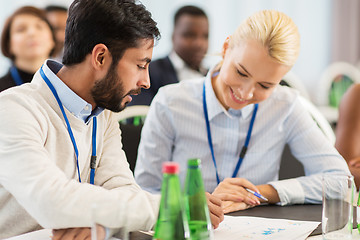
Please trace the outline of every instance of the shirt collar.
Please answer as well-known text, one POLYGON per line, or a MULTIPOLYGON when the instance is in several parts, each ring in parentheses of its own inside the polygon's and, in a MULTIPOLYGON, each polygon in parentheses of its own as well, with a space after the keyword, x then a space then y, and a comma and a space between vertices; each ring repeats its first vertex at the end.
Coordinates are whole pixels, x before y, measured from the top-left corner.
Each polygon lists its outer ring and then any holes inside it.
POLYGON ((213 118, 219 114, 223 113, 230 118, 235 118, 242 117, 243 119, 247 119, 252 112, 254 108, 254 104, 250 104, 239 110, 236 110, 231 108, 228 110, 225 109, 217 98, 215 94, 214 90, 212 86, 211 79, 214 70, 212 68, 208 73, 205 78, 205 90, 207 107, 209 119, 209 121, 213 118))
POLYGON ((56 76, 57 72, 64 66, 60 63, 52 60, 46 60, 42 68, 45 74, 54 87, 64 107, 72 113, 76 117, 82 120, 86 123, 90 121, 92 117, 97 116, 105 109, 97 107, 92 111, 92 105, 84 100, 69 88, 61 79, 56 76))
POLYGON ((178 55, 175 51, 171 51, 171 54, 170 52, 169 57, 173 65, 176 70, 180 70, 186 67, 187 67, 185 63, 178 55))
POLYGON ((207 69, 201 65, 199 71, 194 70, 188 66, 182 58, 173 50, 172 50, 168 56, 173 65, 176 70, 177 71, 181 71, 184 69, 188 69, 193 71, 198 72, 203 76, 207 73, 207 69))

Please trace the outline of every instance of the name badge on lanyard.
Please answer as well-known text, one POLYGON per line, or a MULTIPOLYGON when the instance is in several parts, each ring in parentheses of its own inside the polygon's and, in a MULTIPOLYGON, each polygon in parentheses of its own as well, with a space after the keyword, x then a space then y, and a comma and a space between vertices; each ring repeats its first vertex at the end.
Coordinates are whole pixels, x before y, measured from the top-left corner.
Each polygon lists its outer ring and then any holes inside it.
MULTIPOLYGON (((78 156, 79 154, 76 142, 69 122, 67 117, 62 103, 54 87, 43 71, 42 66, 40 69, 40 73, 45 82, 48 86, 56 99, 61 111, 66 123, 68 132, 72 142, 74 148, 76 160, 77 169, 79 182, 81 183, 81 178, 80 174, 78 156)), ((90 184, 94 184, 95 171, 96 161, 96 139, 97 121, 96 117, 93 117, 93 121, 92 142, 92 154, 90 164, 90 184)))
MULTIPOLYGON (((251 137, 253 127, 257 112, 258 108, 258 104, 255 104, 251 120, 247 134, 247 136, 244 144, 241 150, 239 158, 233 173, 232 178, 236 177, 237 175, 242 162, 246 154, 251 137)), ((206 101, 205 86, 205 82, 204 80, 203 87, 203 108, 205 119, 207 131, 208 142, 210 149, 214 166, 215 168, 217 183, 218 184, 220 183, 220 179, 219 176, 216 162, 214 152, 211 134, 210 124, 208 116, 207 106, 206 101)))

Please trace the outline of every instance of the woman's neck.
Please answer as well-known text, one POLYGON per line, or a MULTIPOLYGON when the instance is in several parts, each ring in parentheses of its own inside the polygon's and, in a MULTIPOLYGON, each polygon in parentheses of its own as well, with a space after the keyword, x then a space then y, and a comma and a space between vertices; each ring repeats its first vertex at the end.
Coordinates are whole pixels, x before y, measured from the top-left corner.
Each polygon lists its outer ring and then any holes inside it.
POLYGON ((26 72, 33 73, 35 73, 41 66, 45 60, 44 58, 40 58, 36 59, 30 59, 32 60, 24 59, 16 59, 14 62, 15 66, 20 69, 26 72))
POLYGON ((221 96, 221 91, 218 89, 221 88, 220 79, 218 79, 218 76, 219 72, 216 72, 216 71, 212 73, 211 78, 211 83, 216 97, 219 101, 222 106, 227 110, 229 109, 229 107, 225 105, 225 103, 222 97, 221 96))

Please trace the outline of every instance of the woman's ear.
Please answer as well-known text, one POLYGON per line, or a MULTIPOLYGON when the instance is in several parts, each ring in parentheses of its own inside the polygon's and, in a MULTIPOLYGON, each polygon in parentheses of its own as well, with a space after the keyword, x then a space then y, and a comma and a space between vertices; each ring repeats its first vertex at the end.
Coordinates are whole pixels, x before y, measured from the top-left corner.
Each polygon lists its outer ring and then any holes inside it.
POLYGON ((229 47, 229 43, 230 39, 231 36, 228 36, 224 42, 222 49, 222 58, 224 59, 226 51, 227 51, 229 47))

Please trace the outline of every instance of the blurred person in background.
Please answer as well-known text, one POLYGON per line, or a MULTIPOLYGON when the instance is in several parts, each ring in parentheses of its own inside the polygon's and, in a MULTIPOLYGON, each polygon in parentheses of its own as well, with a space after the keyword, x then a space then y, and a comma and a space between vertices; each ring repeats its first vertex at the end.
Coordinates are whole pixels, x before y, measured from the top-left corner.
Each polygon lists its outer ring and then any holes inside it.
POLYGON ((67 16, 67 8, 62 6, 50 5, 45 8, 46 14, 48 20, 52 26, 55 34, 56 40, 56 44, 55 49, 51 57, 58 61, 62 62, 63 50, 64 43, 65 37, 65 31, 67 16))
POLYGON ((205 76, 208 70, 201 65, 202 61, 208 49, 208 43, 209 25, 207 16, 203 10, 194 6, 184 6, 175 13, 174 20, 174 28, 172 36, 173 49, 169 55, 163 58, 154 61, 150 63, 149 70, 151 85, 149 89, 142 90, 142 94, 133 97, 133 101, 128 105, 150 105, 151 101, 158 91, 159 88, 168 84, 180 82, 185 79, 199 78, 205 76))
POLYGON ((359 107, 360 97, 360 84, 353 84, 346 92, 342 98, 339 107, 339 116, 336 127, 336 138, 335 147, 348 163, 351 173, 354 177, 355 183, 358 191, 360 186, 360 120, 360 111, 359 107))
POLYGON ((54 49, 56 41, 52 28, 46 17, 45 11, 31 6, 24 6, 15 11, 7 20, 5 23, 1 37, 1 48, 3 55, 11 60, 12 65, 7 74, 0 79, 0 92, 9 88, 15 86, 30 82, 32 79, 34 74, 47 58, 50 56, 54 49))

